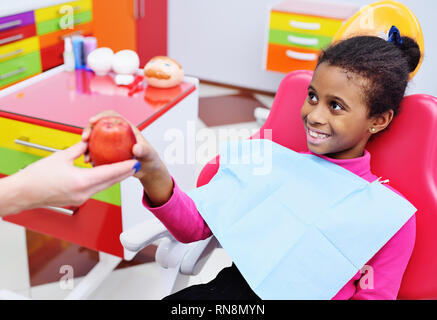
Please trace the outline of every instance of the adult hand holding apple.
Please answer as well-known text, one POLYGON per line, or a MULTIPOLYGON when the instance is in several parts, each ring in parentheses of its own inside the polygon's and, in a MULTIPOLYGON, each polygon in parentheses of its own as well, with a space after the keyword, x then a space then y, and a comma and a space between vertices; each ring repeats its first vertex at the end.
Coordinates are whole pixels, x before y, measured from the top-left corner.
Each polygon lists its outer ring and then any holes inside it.
MULTIPOLYGON (((133 125, 121 115, 113 111, 104 111, 89 119, 89 122, 82 132, 82 141, 90 143, 88 153, 85 154, 85 162, 93 162, 93 157, 91 157, 92 139, 95 134, 94 131, 104 118, 109 121, 114 121, 114 118, 121 119, 130 126, 136 141, 132 148, 132 154, 137 160, 135 177, 139 179, 143 186, 146 194, 152 206, 159 206, 167 202, 171 197, 173 190, 173 180, 166 167, 156 151, 143 136, 136 126, 133 125)), ((129 135, 125 129, 126 140, 130 140, 129 135)), ((106 149, 102 149, 98 151, 104 153, 106 149)), ((115 150, 107 150, 108 153, 112 153, 115 150)))
POLYGON ((82 141, 64 150, 56 152, 51 155, 31 164, 13 175, 0 179, 0 197, 2 201, 0 208, 0 216, 13 213, 17 213, 21 211, 46 206, 79 206, 96 193, 105 189, 133 175, 134 171, 135 160, 128 160, 89 169, 76 167, 72 162, 83 155, 87 149, 87 144, 82 141))

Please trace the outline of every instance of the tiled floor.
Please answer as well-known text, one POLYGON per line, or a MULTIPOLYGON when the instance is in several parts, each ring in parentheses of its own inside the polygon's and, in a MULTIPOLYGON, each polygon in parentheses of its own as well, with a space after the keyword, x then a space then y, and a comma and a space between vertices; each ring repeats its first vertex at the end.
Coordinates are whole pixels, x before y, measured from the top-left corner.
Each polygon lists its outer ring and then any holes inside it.
MULTIPOLYGON (((59 273, 59 264, 75 264, 74 269, 76 273, 74 280, 74 286, 78 285, 86 274, 98 261, 97 253, 70 243, 32 232, 6 222, 0 221, 0 289, 7 289, 31 299, 63 299, 70 293, 72 289, 63 289, 59 281, 63 274, 59 273)), ((201 83, 199 90, 199 117, 197 130, 207 134, 212 132, 218 141, 210 141, 216 149, 221 141, 231 139, 244 139, 256 132, 260 126, 253 117, 253 112, 256 107, 263 107, 270 108, 273 101, 273 96, 242 91, 209 84, 201 83)), ((88 299, 160 299, 165 296, 160 268, 154 260, 155 246, 151 246, 141 252, 133 262, 122 262, 91 295, 88 299)), ((209 282, 222 268, 231 264, 231 260, 221 248, 215 250, 198 276, 189 277, 183 276, 175 288, 180 289, 188 285, 209 282)), ((199 161, 195 174, 198 175, 203 166, 209 158, 205 157, 205 161, 199 161)))

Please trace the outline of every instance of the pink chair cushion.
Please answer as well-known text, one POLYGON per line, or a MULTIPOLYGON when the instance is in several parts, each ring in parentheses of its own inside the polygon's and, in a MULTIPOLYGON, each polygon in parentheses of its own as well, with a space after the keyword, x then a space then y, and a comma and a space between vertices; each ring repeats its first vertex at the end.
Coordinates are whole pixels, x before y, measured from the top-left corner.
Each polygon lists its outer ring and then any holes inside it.
MULTIPOLYGON (((401 104, 401 110, 388 129, 378 135, 368 143, 367 148, 371 154, 371 167, 374 174, 390 180, 390 185, 403 194, 418 210, 416 214, 416 224, 417 228, 415 248, 403 278, 398 299, 437 299, 437 237, 435 233, 437 229, 437 99, 431 96, 419 94, 405 97, 401 104)), ((294 71, 287 75, 281 82, 275 97, 273 105, 268 118, 260 130, 250 139, 264 138, 264 129, 272 129, 272 141, 299 152, 307 151, 306 136, 300 114, 300 110, 307 95, 307 89, 312 77, 312 71, 294 71)), ((200 186, 208 183, 218 170, 219 162, 219 155, 204 167, 198 178, 197 185, 200 186)))

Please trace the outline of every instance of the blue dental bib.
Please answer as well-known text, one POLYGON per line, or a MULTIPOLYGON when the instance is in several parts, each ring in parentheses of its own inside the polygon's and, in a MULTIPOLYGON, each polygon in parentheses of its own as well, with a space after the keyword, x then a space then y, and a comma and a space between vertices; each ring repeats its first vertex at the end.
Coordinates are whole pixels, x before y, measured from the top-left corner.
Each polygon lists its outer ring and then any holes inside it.
POLYGON ((314 155, 297 153, 269 140, 254 140, 232 141, 220 146, 220 169, 209 183, 188 193, 196 204, 198 210, 226 252, 234 262, 254 292, 262 299, 331 299, 413 215, 416 210, 412 204, 377 181, 370 183, 342 167, 314 155))

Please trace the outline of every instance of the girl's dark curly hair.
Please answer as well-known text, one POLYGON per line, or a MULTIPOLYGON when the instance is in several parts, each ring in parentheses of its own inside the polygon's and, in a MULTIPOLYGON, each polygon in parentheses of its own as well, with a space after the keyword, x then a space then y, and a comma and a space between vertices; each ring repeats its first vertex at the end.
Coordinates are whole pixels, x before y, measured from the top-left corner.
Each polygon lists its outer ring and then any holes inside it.
POLYGON ((420 60, 421 56, 419 47, 415 40, 408 37, 402 37, 402 44, 398 45, 375 36, 357 36, 336 43, 332 45, 327 49, 321 52, 317 65, 326 62, 330 65, 340 67, 346 72, 356 74, 362 77, 366 80, 364 85, 363 100, 369 108, 369 117, 381 114, 391 109, 394 111, 395 116, 398 112, 399 106, 404 96, 409 79, 409 74, 415 70, 420 60))

